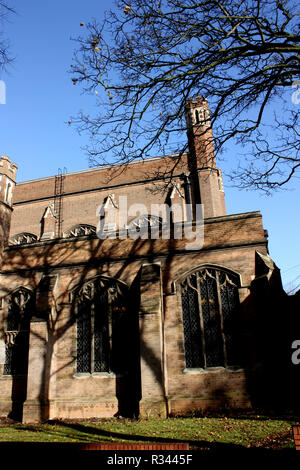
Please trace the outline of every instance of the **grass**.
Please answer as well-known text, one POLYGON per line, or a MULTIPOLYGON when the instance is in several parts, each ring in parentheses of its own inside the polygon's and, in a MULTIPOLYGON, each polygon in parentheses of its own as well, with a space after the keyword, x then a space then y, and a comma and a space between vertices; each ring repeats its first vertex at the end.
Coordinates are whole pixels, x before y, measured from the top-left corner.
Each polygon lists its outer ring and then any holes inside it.
POLYGON ((0 420, 0 442, 75 442, 79 443, 90 442, 122 442, 126 443, 139 442, 188 442, 191 449, 211 449, 232 447, 241 448, 260 448, 276 450, 294 448, 292 433, 292 424, 300 424, 300 417, 292 415, 280 416, 275 416, 245 412, 245 413, 230 413, 219 415, 209 415, 201 417, 181 417, 165 419, 155 418, 142 419, 138 420, 116 419, 70 420, 54 421, 43 424, 31 425, 18 423, 7 419, 0 420))

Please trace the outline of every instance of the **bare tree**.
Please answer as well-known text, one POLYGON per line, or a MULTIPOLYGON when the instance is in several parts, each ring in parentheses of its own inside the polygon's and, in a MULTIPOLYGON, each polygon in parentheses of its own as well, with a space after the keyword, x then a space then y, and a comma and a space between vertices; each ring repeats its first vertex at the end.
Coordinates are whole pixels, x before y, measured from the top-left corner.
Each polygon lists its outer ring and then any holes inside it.
POLYGON ((0 5, 0 17, 1 23, 0 23, 2 27, 0 29, 0 68, 2 68, 6 66, 12 59, 9 53, 9 41, 6 36, 3 30, 3 23, 7 18, 7 17, 10 13, 14 13, 14 10, 10 7, 8 6, 7 2, 2 2, 1 0, 0 5))
POLYGON ((163 153, 179 153, 185 150, 182 131, 187 128, 184 117, 185 105, 190 96, 201 95, 208 99, 211 110, 211 124, 214 129, 215 153, 221 152, 230 140, 243 149, 242 164, 234 163, 233 180, 239 187, 253 187, 268 191, 283 186, 300 168, 297 106, 298 102, 299 52, 299 16, 294 0, 156 0, 118 0, 116 8, 106 13, 104 20, 99 24, 96 20, 86 25, 86 34, 76 39, 77 47, 71 69, 73 83, 81 85, 84 92, 96 95, 98 113, 94 116, 81 112, 69 122, 77 125, 80 132, 88 132, 92 142, 86 149, 93 164, 104 163, 109 155, 110 162, 127 163, 136 158, 144 158, 163 153), (269 111, 273 105, 281 111, 270 118, 269 111))

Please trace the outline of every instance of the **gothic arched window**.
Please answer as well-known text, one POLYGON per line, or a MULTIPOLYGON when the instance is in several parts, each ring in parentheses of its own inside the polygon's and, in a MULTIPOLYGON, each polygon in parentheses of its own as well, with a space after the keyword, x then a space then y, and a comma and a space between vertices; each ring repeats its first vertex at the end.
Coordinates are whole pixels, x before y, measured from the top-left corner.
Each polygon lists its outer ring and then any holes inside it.
POLYGON ((4 375, 25 375, 27 372, 28 358, 29 338, 30 320, 32 313, 32 292, 22 287, 10 295, 7 302, 7 322, 5 334, 6 346, 6 350, 4 368, 4 375))
POLYGON ((162 225, 162 218, 158 216, 154 215, 147 214, 143 214, 130 221, 128 225, 128 229, 129 235, 133 238, 137 238, 145 236, 146 238, 153 233, 160 230, 162 225))
POLYGON ((237 351, 237 327, 239 303, 238 287, 240 278, 235 274, 224 270, 207 267, 189 275, 180 283, 183 320, 185 357, 187 368, 200 368, 237 366, 238 362, 237 351))
POLYGON ((11 236, 10 242, 11 244, 16 245, 22 245, 36 242, 38 238, 35 234, 30 233, 26 232, 22 232, 22 233, 17 234, 12 237, 11 236))
POLYGON ((96 233, 96 227, 93 226, 88 224, 77 224, 64 232, 63 235, 64 238, 68 238, 86 236, 95 235, 96 233))
POLYGON ((84 373, 107 372, 116 372, 124 370, 126 366, 123 361, 126 336, 127 320, 126 295, 127 287, 114 279, 99 277, 87 283, 76 292, 76 303, 77 347, 77 373, 84 373))

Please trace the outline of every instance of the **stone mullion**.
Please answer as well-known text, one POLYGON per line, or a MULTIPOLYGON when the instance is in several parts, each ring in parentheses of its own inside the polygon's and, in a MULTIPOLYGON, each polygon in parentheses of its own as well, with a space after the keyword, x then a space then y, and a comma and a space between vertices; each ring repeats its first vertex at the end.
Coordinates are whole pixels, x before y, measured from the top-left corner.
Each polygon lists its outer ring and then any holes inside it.
POLYGON ((108 371, 112 370, 111 369, 112 348, 112 313, 113 315, 112 308, 112 303, 110 295, 108 295, 107 302, 107 312, 106 317, 108 329, 108 371))
POLYGON ((226 368, 227 366, 227 358, 226 343, 224 329, 223 313, 222 308, 222 302, 220 289, 219 278, 219 271, 216 271, 216 279, 217 289, 217 293, 219 308, 220 325, 222 341, 223 343, 224 365, 226 368))
POLYGON ((90 311, 91 319, 90 323, 91 333, 91 339, 90 343, 91 351, 90 362, 91 360, 90 367, 90 372, 92 373, 94 372, 95 360, 95 304, 92 300, 91 305, 90 311))
POLYGON ((197 287, 198 301, 199 309, 200 325, 201 335, 202 351, 203 363, 203 367, 206 368, 206 358, 205 341, 204 326, 202 310, 202 303, 200 285, 200 280, 199 273, 196 274, 197 283, 197 287))

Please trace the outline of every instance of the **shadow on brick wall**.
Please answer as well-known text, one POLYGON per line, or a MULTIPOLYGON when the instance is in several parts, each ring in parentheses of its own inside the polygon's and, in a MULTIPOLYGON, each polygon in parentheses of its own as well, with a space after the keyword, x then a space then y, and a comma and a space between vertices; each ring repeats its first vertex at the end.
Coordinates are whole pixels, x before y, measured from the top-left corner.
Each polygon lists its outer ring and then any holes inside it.
POLYGON ((250 293, 242 305, 245 320, 244 327, 244 360, 246 365, 247 391, 254 407, 277 410, 298 410, 300 405, 297 395, 299 388, 299 366, 292 364, 292 342, 300 336, 300 295, 288 296, 282 286, 280 271, 273 262, 270 257, 256 253, 256 278, 251 282, 250 293))

